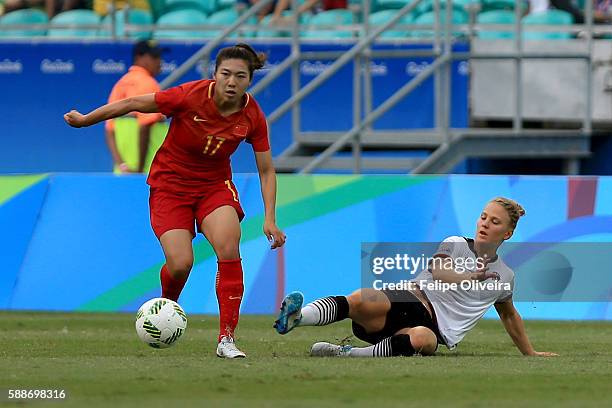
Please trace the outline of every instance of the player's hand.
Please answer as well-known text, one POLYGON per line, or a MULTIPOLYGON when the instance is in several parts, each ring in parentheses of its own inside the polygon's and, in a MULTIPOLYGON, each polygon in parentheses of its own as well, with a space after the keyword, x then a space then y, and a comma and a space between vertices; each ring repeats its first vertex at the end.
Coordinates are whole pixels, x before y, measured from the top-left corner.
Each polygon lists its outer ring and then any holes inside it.
POLYGON ((551 352, 542 352, 534 351, 532 355, 531 353, 530 356, 539 357, 554 357, 559 356, 559 354, 551 352))
POLYGON ((75 110, 72 110, 64 115, 64 119, 66 123, 73 127, 78 128, 85 126, 87 126, 86 118, 85 115, 84 115, 79 112, 75 110))
POLYGON ((279 247, 283 246, 286 240, 286 236, 278 227, 274 222, 270 222, 266 221, 263 227, 263 231, 266 237, 271 244, 271 249, 279 248, 279 247))
POLYGON ((497 272, 490 272, 488 266, 490 259, 485 255, 483 258, 483 266, 470 274, 470 279, 480 281, 484 281, 490 279, 498 280, 501 278, 497 272))

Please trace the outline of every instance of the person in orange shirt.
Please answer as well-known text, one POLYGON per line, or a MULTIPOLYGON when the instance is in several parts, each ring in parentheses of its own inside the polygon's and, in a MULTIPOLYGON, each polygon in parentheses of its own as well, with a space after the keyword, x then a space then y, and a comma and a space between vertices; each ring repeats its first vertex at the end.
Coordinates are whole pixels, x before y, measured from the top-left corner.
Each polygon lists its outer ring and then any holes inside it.
MULTIPOLYGON (((108 99, 109 103, 136 96, 157 92, 161 90, 159 85, 155 78, 161 71, 161 55, 164 50, 155 41, 149 40, 143 40, 135 44, 133 51, 133 64, 125 75, 120 78, 113 88, 108 99)), ((164 116, 159 113, 148 113, 132 112, 128 115, 134 116, 138 123, 139 132, 138 143, 138 168, 130 168, 122 156, 117 144, 114 120, 107 120, 105 126, 106 140, 113 159, 115 170, 120 173, 143 172, 150 141, 151 127, 157 122, 164 120, 164 116)))

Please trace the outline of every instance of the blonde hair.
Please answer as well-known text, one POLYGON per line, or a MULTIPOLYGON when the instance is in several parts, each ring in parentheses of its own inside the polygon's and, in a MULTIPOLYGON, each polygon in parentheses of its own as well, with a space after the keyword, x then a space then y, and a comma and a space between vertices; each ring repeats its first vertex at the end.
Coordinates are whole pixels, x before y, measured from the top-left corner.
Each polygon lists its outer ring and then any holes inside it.
POLYGON ((517 202, 511 199, 504 197, 495 197, 490 202, 496 203, 500 205, 505 209, 509 216, 512 229, 515 229, 520 218, 525 215, 525 211, 523 207, 517 202))

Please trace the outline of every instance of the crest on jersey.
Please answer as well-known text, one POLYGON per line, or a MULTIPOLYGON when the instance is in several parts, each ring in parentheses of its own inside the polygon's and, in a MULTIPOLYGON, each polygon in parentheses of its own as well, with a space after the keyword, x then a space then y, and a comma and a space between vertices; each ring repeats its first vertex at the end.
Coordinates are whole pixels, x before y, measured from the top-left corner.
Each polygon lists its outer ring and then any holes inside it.
POLYGON ((244 125, 236 125, 233 130, 233 134, 240 137, 246 137, 248 132, 248 127, 244 125))

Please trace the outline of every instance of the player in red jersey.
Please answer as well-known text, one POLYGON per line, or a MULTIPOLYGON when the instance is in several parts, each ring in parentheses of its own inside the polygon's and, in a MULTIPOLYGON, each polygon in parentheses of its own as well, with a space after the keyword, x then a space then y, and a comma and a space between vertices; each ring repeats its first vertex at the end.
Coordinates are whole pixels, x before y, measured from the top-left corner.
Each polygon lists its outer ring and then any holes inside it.
POLYGON ((167 261, 160 271, 162 296, 177 301, 193 265, 192 241, 196 233, 194 222, 213 247, 218 260, 216 288, 220 312, 220 328, 217 351, 218 357, 233 358, 246 356, 234 344, 234 331, 238 322, 240 305, 243 294, 243 275, 239 250, 241 231, 239 223, 244 216, 236 189, 232 181, 230 157, 242 140, 252 144, 259 174, 265 211, 263 230, 273 250, 285 244, 285 234, 277 227, 275 219, 276 177, 271 155, 265 116, 256 102, 246 91, 252 80, 254 70, 262 68, 266 55, 256 53, 248 44, 238 44, 222 49, 217 55, 214 79, 189 82, 163 91, 129 98, 102 106, 85 115, 73 110, 63 116, 65 120, 72 127, 88 126, 136 111, 146 113, 159 112, 172 118, 167 137, 155 157, 147 181, 150 186, 150 213, 152 227, 162 246, 167 261))

